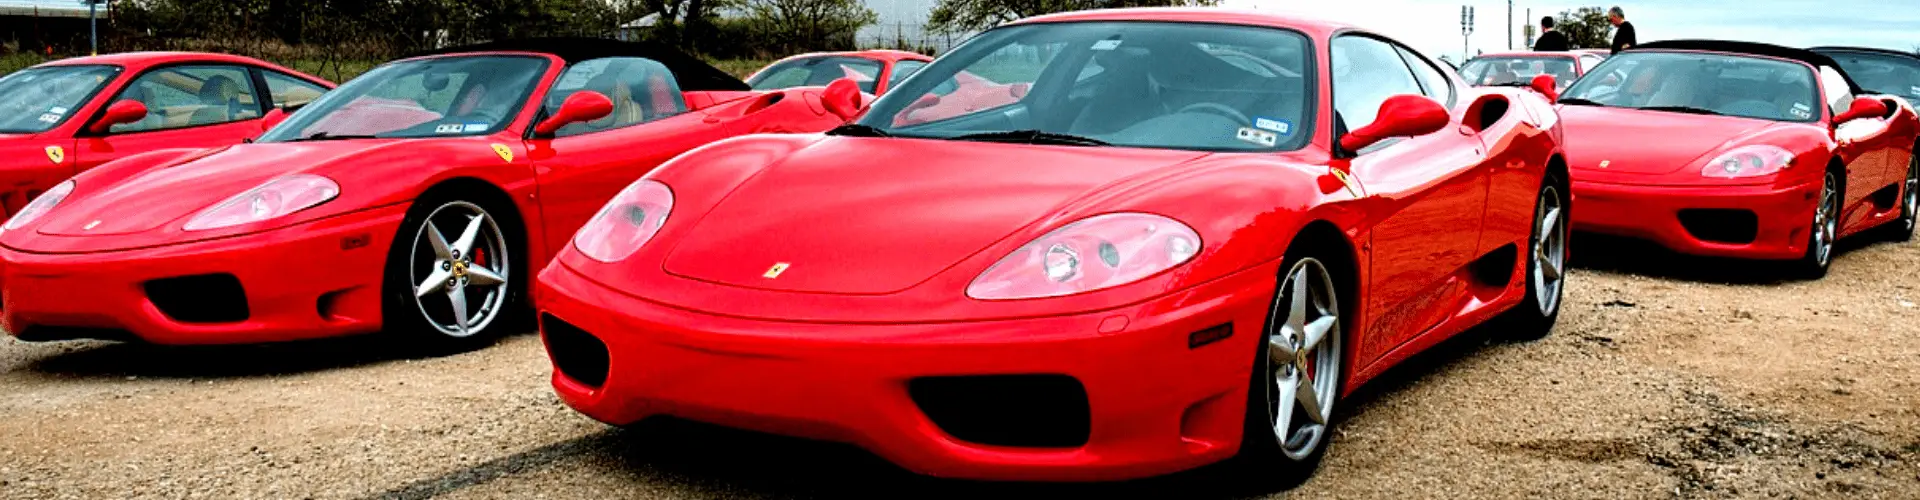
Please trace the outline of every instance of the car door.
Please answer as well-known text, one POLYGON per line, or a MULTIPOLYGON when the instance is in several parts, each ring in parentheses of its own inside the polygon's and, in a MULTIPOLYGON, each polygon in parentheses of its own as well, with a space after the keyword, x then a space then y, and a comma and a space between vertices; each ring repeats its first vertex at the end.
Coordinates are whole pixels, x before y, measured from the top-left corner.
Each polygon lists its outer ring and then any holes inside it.
POLYGON ((82 133, 76 141, 76 171, 84 171, 113 160, 148 151, 171 148, 208 148, 238 144, 261 133, 259 119, 263 116, 266 105, 249 70, 243 66, 209 64, 167 66, 152 68, 137 76, 118 92, 109 103, 130 100, 139 101, 150 110, 147 118, 136 122, 114 125, 104 134, 82 133))
MULTIPOLYGON (((1846 233, 1867 222, 1876 210, 1868 202, 1870 196, 1896 179, 1905 179, 1905 164, 1900 165, 1898 177, 1889 178, 1890 159, 1895 156, 1889 121, 1882 117, 1873 117, 1835 125, 1835 137, 1839 143, 1838 154, 1845 163, 1847 188, 1844 194, 1839 232, 1846 233)), ((1840 73, 1829 67, 1821 67, 1820 71, 1821 89, 1832 117, 1849 109, 1855 97, 1845 79, 1840 73)))
MULTIPOLYGON (((1370 293, 1364 299, 1374 319, 1360 348, 1361 359, 1375 359, 1441 322, 1458 308, 1457 298, 1465 286, 1454 277, 1475 258, 1485 211, 1487 180, 1478 167, 1482 160, 1482 145, 1470 130, 1457 125, 1461 112, 1456 105, 1454 125, 1425 136, 1387 140, 1360 151, 1345 165, 1385 217, 1372 228, 1370 293)), ((1380 105, 1390 96, 1425 93, 1409 66, 1393 45, 1381 39, 1358 35, 1342 35, 1330 44, 1333 99, 1339 131, 1354 130, 1373 123, 1380 105)))
POLYGON ((600 120, 572 124, 558 130, 552 137, 535 137, 527 142, 529 155, 536 167, 547 248, 563 248, 576 230, 619 191, 659 165, 685 151, 729 136, 727 128, 707 123, 706 113, 689 111, 669 69, 659 63, 645 58, 616 57, 577 62, 564 71, 543 100, 541 117, 552 115, 566 98, 579 91, 590 90, 608 96, 614 103, 612 114, 600 120))

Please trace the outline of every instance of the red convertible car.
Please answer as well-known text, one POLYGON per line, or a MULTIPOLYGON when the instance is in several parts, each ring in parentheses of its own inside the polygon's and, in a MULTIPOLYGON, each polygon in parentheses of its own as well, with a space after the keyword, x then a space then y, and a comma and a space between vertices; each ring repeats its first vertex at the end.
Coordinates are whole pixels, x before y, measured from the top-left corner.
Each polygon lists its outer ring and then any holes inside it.
POLYGON ((838 78, 853 78, 862 92, 874 95, 881 94, 926 65, 933 58, 920 54, 906 51, 877 49, 851 52, 820 52, 797 55, 779 60, 748 77, 746 82, 757 90, 772 90, 802 86, 823 86, 838 78))
POLYGON ((1829 57, 1809 51, 1754 43, 1686 40, 1647 43, 1606 60, 1596 71, 1620 78, 1582 78, 1559 101, 1569 140, 1567 146, 1575 195, 1583 207, 1574 216, 1574 229, 1648 239, 1684 254, 1795 261, 1793 272, 1815 278, 1826 274, 1836 239, 1891 222, 1903 241, 1913 232, 1916 203, 1913 152, 1920 121, 1899 96, 1868 95, 1829 57))
POLYGON ((120 158, 157 149, 232 146, 262 133, 261 120, 271 109, 299 107, 335 86, 330 82, 262 61, 224 54, 143 52, 63 59, 20 70, 0 79, 0 159, 0 216, 12 215, 38 195, 78 173, 120 158))
POLYGON ((856 444, 917 472, 940 476, 995 479, 1098 480, 1157 475, 1239 456, 1251 473, 1283 487, 1311 476, 1328 446, 1330 418, 1342 397, 1387 368, 1469 327, 1502 318, 1505 334, 1533 338, 1547 333, 1559 312, 1569 199, 1551 102, 1527 88, 1473 89, 1402 43, 1358 28, 1310 19, 1215 9, 1117 9, 1031 17, 980 34, 878 99, 859 120, 822 135, 759 136, 717 144, 679 157, 617 194, 538 278, 536 303, 560 398, 584 414, 618 426, 659 415, 856 444), (936 120, 898 126, 898 115, 962 71, 1031 87, 1012 103, 936 120))
POLYGON ((675 155, 718 140, 756 132, 823 131, 846 121, 823 108, 819 88, 757 93, 729 75, 671 49, 601 40, 548 39, 474 46, 390 63, 364 74, 287 117, 254 143, 214 149, 165 150, 129 157, 78 175, 34 200, 0 228, 0 326, 22 339, 131 338, 166 344, 255 343, 389 330, 420 334, 416 340, 461 346, 531 312, 523 293, 531 275, 621 188, 675 155))

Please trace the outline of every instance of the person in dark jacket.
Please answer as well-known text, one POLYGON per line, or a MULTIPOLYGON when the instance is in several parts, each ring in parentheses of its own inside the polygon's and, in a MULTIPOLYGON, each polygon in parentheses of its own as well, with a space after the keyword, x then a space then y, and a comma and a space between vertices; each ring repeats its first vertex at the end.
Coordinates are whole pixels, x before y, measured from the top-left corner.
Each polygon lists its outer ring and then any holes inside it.
POLYGON ((1634 26, 1626 20, 1622 8, 1618 6, 1612 6, 1608 12, 1608 22, 1617 28, 1611 48, 1611 52, 1616 54, 1637 44, 1636 32, 1634 26))
POLYGON ((1566 51, 1570 49, 1568 37, 1558 31, 1554 30, 1555 22, 1552 17, 1544 17, 1539 21, 1543 31, 1541 35, 1535 42, 1533 50, 1538 51, 1566 51))

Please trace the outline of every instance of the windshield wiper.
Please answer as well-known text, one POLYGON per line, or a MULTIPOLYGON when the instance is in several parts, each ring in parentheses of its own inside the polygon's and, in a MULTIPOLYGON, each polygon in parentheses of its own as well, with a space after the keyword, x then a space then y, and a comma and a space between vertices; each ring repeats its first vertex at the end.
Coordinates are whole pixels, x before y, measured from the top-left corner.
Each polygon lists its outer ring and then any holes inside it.
POLYGON ((848 123, 837 127, 828 131, 827 134, 832 135, 860 137, 891 137, 891 134, 879 128, 867 125, 855 123, 848 123))
POLYGON ((1718 116, 1722 116, 1723 113, 1708 109, 1688 106, 1650 106, 1638 108, 1642 110, 1671 112, 1695 114, 1718 116))
POLYGON ((1008 142, 1034 144, 1083 146, 1112 146, 1108 142, 1088 137, 1030 129, 1022 130, 968 134, 947 138, 951 140, 993 142, 1008 142))
POLYGON ((1605 104, 1588 99, 1575 97, 1564 97, 1557 101, 1560 104, 1591 106, 1605 106, 1605 104))
POLYGON ((348 134, 338 135, 332 134, 328 132, 322 131, 303 137, 289 140, 284 142, 324 141, 331 140, 370 139, 375 139, 379 137, 373 135, 352 135, 348 134))

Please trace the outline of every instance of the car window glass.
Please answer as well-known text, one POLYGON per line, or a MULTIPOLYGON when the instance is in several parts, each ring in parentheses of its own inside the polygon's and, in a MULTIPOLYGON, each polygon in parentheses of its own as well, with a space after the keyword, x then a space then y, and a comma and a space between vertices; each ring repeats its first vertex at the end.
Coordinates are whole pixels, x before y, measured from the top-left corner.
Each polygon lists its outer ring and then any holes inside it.
POLYGON ((262 74, 267 84, 273 105, 280 108, 288 108, 301 106, 311 102, 326 92, 326 88, 303 79, 298 78, 271 70, 263 70, 262 74))
POLYGON ((382 65, 326 93, 288 117, 286 121, 261 136, 260 142, 372 135, 383 138, 443 137, 494 133, 510 125, 529 104, 531 91, 547 72, 548 58, 517 55, 449 55, 407 60, 382 65))
POLYGON ((891 74, 889 78, 888 88, 893 87, 927 65, 926 62, 914 60, 903 60, 895 63, 891 74))
POLYGON ((881 65, 878 61, 854 57, 827 56, 797 59, 781 62, 754 75, 746 82, 755 90, 769 90, 805 86, 824 86, 839 78, 852 78, 864 92, 874 93, 881 65))
POLYGON ((35 67, 14 72, 0 79, 0 133, 36 133, 52 129, 69 120, 97 93, 118 75, 121 70, 119 66, 91 65, 57 65, 35 67))
MULTIPOLYGON (((1823 79, 1803 64, 1766 57, 1738 54, 1688 51, 1637 50, 1625 52, 1605 60, 1595 71, 1595 77, 1582 78, 1566 91, 1562 100, 1578 100, 1592 105, 1649 109, 1666 112, 1735 116, 1775 121, 1812 122, 1821 117, 1819 91, 1823 79)), ((1844 81, 1836 81, 1840 99, 1846 99, 1844 81)))
POLYGON ((257 118, 262 114, 248 72, 242 68, 230 66, 177 66, 151 70, 131 82, 115 100, 136 100, 145 105, 149 112, 146 118, 132 123, 113 125, 109 132, 124 133, 171 129, 218 124, 257 118))
POLYGON ((1374 122, 1380 106, 1388 97, 1405 94, 1422 94, 1421 90, 1405 63, 1391 46, 1377 39, 1359 36, 1341 36, 1331 43, 1331 63, 1334 104, 1337 117, 1342 121, 1347 131, 1358 130, 1374 122))
POLYGON ((1849 108, 1854 97, 1845 77, 1833 68, 1824 66, 1820 70, 1821 84, 1827 97, 1827 103, 1833 113, 1844 112, 1849 108))
POLYGON ((1454 90, 1451 83, 1442 72, 1429 61, 1404 46, 1394 46, 1411 69, 1416 79, 1427 96, 1450 107, 1454 104, 1454 90))
POLYGON ((573 64, 561 76, 548 93, 544 103, 545 116, 551 116, 558 111, 567 98, 580 91, 598 92, 613 102, 613 111, 606 117, 593 121, 570 124, 555 132, 557 138, 626 127, 677 115, 688 111, 683 97, 671 72, 662 64, 646 58, 616 57, 589 60, 573 64))

